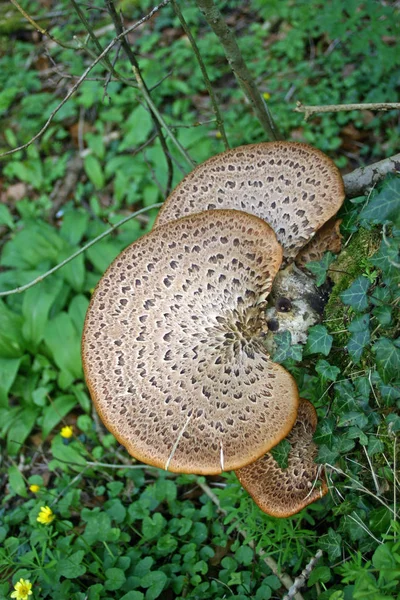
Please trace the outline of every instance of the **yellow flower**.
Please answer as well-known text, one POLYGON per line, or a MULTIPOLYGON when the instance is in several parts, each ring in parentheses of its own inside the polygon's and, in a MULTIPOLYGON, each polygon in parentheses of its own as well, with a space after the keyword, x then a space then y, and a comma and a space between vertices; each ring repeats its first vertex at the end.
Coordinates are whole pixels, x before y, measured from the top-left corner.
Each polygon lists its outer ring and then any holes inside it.
POLYGON ((221 139, 222 137, 222 135, 220 131, 218 131, 215 133, 215 137, 218 139, 221 139))
POLYGON ((32 484, 31 486, 30 484, 29 490, 33 493, 38 493, 40 490, 40 486, 36 484, 32 484))
POLYGON ((264 92, 263 94, 263 98, 266 100, 269 100, 271 96, 268 92, 264 92))
POLYGON ((70 426, 66 426, 61 429, 61 436, 66 439, 68 439, 72 437, 73 435, 73 428, 70 426))
POLYGON ((51 523, 54 520, 55 516, 52 510, 47 506, 43 507, 41 507, 37 520, 38 522, 46 525, 51 523))
POLYGON ((11 598, 14 598, 18 600, 27 600, 32 594, 32 583, 28 580, 24 580, 22 577, 14 586, 15 591, 11 593, 11 598))

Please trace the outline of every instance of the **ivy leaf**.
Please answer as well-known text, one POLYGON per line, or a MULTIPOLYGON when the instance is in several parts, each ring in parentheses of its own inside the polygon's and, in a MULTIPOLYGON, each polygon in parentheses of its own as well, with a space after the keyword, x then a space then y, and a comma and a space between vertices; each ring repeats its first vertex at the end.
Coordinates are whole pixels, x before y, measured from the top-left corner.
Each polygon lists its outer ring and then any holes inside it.
POLYGON ((330 351, 332 346, 333 338, 328 332, 325 326, 321 325, 317 325, 311 328, 310 327, 308 338, 304 350, 305 354, 313 354, 320 353, 326 356, 328 355, 330 351))
POLYGON ((370 222, 383 224, 387 221, 391 221, 400 226, 400 178, 395 177, 389 179, 382 189, 369 203, 361 212, 359 218, 370 222))
POLYGON ((367 293, 370 286, 370 281, 364 276, 359 276, 353 283, 345 292, 343 292, 340 296, 344 304, 351 306, 356 312, 361 312, 368 307, 368 302, 367 293))
POLYGON ((291 448, 291 443, 286 439, 284 439, 278 444, 270 451, 273 457, 276 461, 281 469, 286 469, 288 466, 288 458, 291 448))
POLYGON ((376 437, 374 436, 370 436, 368 442, 368 456, 371 456, 378 453, 382 453, 384 449, 384 445, 383 442, 376 437))
POLYGON ((347 349, 353 362, 358 364, 361 358, 364 349, 370 341, 370 333, 369 329, 362 331, 353 333, 350 338, 347 344, 347 349))
POLYGON ((384 383, 388 383, 392 380, 399 377, 400 369, 400 349, 396 343, 386 338, 381 338, 371 347, 376 356, 376 362, 379 373, 384 383))
POLYGON ((333 441, 334 437, 333 433, 335 429, 335 418, 329 417, 320 421, 319 421, 314 437, 315 442, 319 445, 323 445, 323 444, 327 445, 331 448, 333 441))
POLYGON ((327 252, 320 261, 313 261, 306 263, 305 267, 313 274, 316 276, 316 284, 319 288, 326 280, 328 271, 331 264, 335 261, 337 257, 333 254, 331 252, 327 252))
POLYGON ((319 541, 319 547, 329 556, 330 560, 336 559, 341 556, 342 548, 342 539, 340 535, 331 528, 329 528, 328 534, 322 536, 319 541))
POLYGON ((317 372, 324 380, 333 382, 336 381, 337 377, 340 372, 340 370, 338 367, 331 365, 324 359, 320 359, 317 363, 315 368, 317 372))
POLYGON ((302 345, 298 344, 292 344, 292 340, 291 333, 287 331, 277 333, 274 337, 274 340, 277 346, 273 359, 274 362, 281 363, 286 360, 291 359, 295 360, 297 362, 302 359, 302 353, 303 349, 302 345))
POLYGON ((372 265, 377 267, 383 272, 383 283, 389 286, 394 285, 400 282, 400 269, 395 265, 400 262, 399 251, 399 239, 395 238, 389 245, 382 240, 379 250, 368 260, 372 265))
POLYGON ((390 306, 377 306, 372 311, 374 316, 375 316, 379 323, 382 327, 386 327, 390 325, 392 320, 392 310, 390 306))

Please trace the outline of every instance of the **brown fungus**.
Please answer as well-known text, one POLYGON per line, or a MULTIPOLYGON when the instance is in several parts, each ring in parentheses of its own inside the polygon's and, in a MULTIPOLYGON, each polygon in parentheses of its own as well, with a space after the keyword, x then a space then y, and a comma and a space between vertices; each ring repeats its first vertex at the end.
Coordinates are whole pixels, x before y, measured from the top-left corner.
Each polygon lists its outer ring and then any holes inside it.
POLYGON ((264 311, 267 296, 282 259, 282 250, 272 229, 261 219, 236 210, 222 210, 214 212, 208 211, 170 222, 157 228, 131 245, 115 259, 100 281, 93 295, 85 321, 82 352, 86 380, 98 412, 107 427, 135 458, 147 463, 176 472, 211 474, 239 468, 257 459, 287 435, 295 422, 298 404, 298 391, 293 378, 283 367, 271 361, 262 343, 263 331, 267 328, 264 311))
POLYGON ((317 425, 317 415, 313 406, 308 400, 300 399, 297 420, 287 439, 291 445, 288 457, 288 465, 286 469, 282 469, 270 453, 265 454, 262 458, 236 471, 240 482, 260 508, 266 513, 276 517, 287 517, 295 514, 307 506, 325 495, 328 490, 324 475, 320 470, 322 467, 314 462, 317 454, 317 447, 312 438, 317 425))
POLYGON ((283 248, 285 261, 290 262, 309 241, 320 227, 338 211, 344 199, 344 187, 340 172, 332 161, 320 151, 306 144, 294 142, 272 142, 243 146, 229 150, 213 157, 198 166, 184 178, 166 200, 158 215, 156 226, 192 213, 215 209, 235 209, 256 215, 270 224, 283 248))

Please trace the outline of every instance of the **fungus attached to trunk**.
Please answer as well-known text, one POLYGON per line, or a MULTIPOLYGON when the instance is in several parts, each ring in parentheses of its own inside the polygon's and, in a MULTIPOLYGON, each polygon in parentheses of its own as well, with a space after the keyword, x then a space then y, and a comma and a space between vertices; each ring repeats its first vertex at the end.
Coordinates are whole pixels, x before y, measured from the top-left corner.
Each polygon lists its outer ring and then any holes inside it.
POLYGON ((132 244, 114 260, 95 290, 85 321, 82 350, 85 375, 95 405, 106 426, 135 458, 147 463, 176 472, 211 474, 239 468, 259 458, 288 434, 297 418, 298 392, 294 380, 284 368, 271 361, 261 340, 267 328, 264 310, 272 282, 281 264, 282 250, 272 229, 261 219, 234 209, 200 213, 162 225, 132 244))
POLYGON ((169 196, 161 209, 156 222, 156 226, 192 213, 215 209, 235 209, 256 215, 270 224, 283 248, 285 260, 290 262, 314 235, 316 231, 338 211, 344 199, 344 188, 342 178, 335 164, 322 152, 306 144, 293 142, 273 142, 242 146, 217 155, 201 164, 188 174, 169 196))
POLYGON ((240 482, 260 508, 265 512, 276 517, 287 517, 295 514, 313 502, 324 496, 328 490, 324 475, 321 471, 321 466, 314 462, 318 449, 312 438, 317 425, 317 415, 313 406, 308 400, 300 399, 297 420, 287 439, 291 445, 288 457, 288 468, 282 469, 270 453, 265 454, 262 458, 236 471, 240 482))

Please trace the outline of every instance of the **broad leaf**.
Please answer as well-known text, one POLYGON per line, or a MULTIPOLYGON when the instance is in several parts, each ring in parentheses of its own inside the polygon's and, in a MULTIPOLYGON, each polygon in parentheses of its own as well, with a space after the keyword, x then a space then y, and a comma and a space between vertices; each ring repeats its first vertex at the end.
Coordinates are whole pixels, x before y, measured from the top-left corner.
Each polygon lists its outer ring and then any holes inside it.
POLYGON ((330 351, 332 346, 333 338, 328 332, 325 326, 321 325, 317 325, 310 328, 307 340, 304 351, 305 354, 313 354, 320 353, 326 356, 328 355, 330 351))
POLYGON ((363 276, 359 276, 347 290, 340 295, 341 298, 344 304, 351 306, 356 312, 361 312, 368 307, 368 300, 367 293, 370 286, 371 285, 368 279, 363 276))

